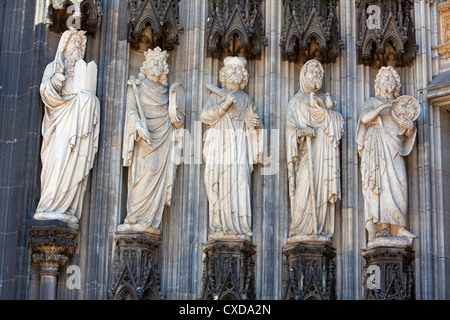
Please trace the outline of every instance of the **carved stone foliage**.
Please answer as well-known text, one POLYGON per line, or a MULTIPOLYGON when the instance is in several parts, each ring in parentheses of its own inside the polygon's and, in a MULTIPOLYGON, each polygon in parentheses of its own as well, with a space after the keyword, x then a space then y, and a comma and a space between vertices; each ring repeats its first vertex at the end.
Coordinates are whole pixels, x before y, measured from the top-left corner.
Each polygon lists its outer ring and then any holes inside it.
POLYGON ((218 240, 204 245, 203 251, 206 255, 203 262, 202 293, 202 300, 249 300, 254 299, 255 295, 254 289, 255 273, 255 263, 253 257, 256 251, 253 245, 247 241, 223 241, 218 240))
POLYGON ((336 9, 339 0, 283 0, 284 13, 283 26, 283 30, 280 42, 284 59, 293 62, 300 60, 302 64, 308 60, 315 59, 323 63, 334 63, 339 54, 340 45, 339 36, 339 27, 336 9))
POLYGON ((183 34, 184 30, 179 21, 179 4, 180 0, 129 0, 128 7, 130 17, 129 24, 128 38, 132 48, 137 51, 142 52, 159 47, 163 50, 170 51, 174 49, 175 45, 179 45, 179 37, 183 34))
POLYGON ((78 235, 78 227, 79 226, 56 220, 49 220, 43 221, 35 220, 30 227, 29 232, 29 244, 33 254, 32 258, 34 262, 39 264, 41 274, 46 274, 54 276, 58 276, 60 267, 65 265, 69 261, 69 257, 75 253, 78 245, 75 237, 78 235))
POLYGON ((442 59, 446 59, 450 58, 450 1, 441 1, 437 6, 439 14, 440 28, 440 42, 437 47, 440 55, 442 59))
POLYGON ((92 36, 96 33, 98 25, 100 25, 102 17, 101 0, 47 0, 49 3, 46 23, 49 27, 50 31, 62 34, 71 27, 79 30, 83 30, 87 31, 87 34, 92 36))
POLYGON ((415 59, 418 47, 415 42, 415 35, 412 11, 414 0, 399 0, 395 1, 387 0, 357 0, 359 27, 359 38, 357 44, 357 48, 359 56, 359 63, 366 65, 372 65, 378 68, 385 66, 401 67, 410 65, 415 59))
POLYGON ((364 265, 363 270, 364 274, 363 278, 364 300, 415 300, 414 263, 414 251, 409 247, 402 248, 384 247, 378 247, 373 249, 363 250, 364 265))
POLYGON ((287 246, 283 249, 283 276, 282 283, 283 287, 282 296, 283 300, 336 300, 336 281, 335 270, 336 268, 334 260, 335 256, 335 249, 327 244, 315 243, 299 243, 287 246))
POLYGON ((115 234, 114 242, 115 240, 114 261, 112 275, 112 284, 108 290, 108 298, 112 300, 164 300, 165 298, 161 292, 160 281, 160 276, 158 268, 158 258, 159 238, 146 233, 133 233, 119 232, 115 234))
POLYGON ((259 58, 265 46, 268 46, 268 39, 264 36, 263 23, 263 17, 261 8, 263 0, 208 0, 208 16, 206 33, 207 51, 208 56, 222 59, 227 56, 241 56, 248 59, 259 58))

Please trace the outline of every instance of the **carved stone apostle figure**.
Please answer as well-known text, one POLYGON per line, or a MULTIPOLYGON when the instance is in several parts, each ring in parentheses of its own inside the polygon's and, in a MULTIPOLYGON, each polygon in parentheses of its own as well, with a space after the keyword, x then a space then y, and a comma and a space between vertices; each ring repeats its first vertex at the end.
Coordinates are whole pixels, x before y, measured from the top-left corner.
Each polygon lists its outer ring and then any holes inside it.
POLYGON ((248 82, 248 73, 246 69, 246 59, 241 57, 226 57, 224 61, 224 66, 220 72, 221 89, 209 84, 208 87, 212 92, 205 103, 201 115, 201 121, 207 125, 203 150, 205 162, 205 183, 209 206, 209 240, 220 239, 249 240, 253 234, 251 230, 251 206, 250 179, 254 164, 261 163, 262 151, 262 125, 252 98, 243 90, 248 82))
POLYGON ((177 167, 174 161, 174 140, 177 128, 181 128, 183 124, 183 119, 178 112, 176 103, 170 103, 172 91, 177 82, 169 90, 167 76, 169 72, 167 61, 169 54, 158 47, 145 52, 145 61, 140 70, 139 79, 130 78, 127 96, 123 152, 124 166, 129 167, 128 176, 127 215, 123 224, 118 226, 118 231, 142 231, 159 235, 164 208, 171 205, 172 193, 177 167))
POLYGON ((340 174, 340 160, 339 143, 343 133, 344 120, 339 112, 333 109, 338 103, 332 100, 330 94, 320 93, 324 71, 322 65, 316 60, 310 60, 301 68, 300 81, 300 91, 289 101, 288 108, 286 133, 287 155, 287 163, 289 183, 289 192, 291 208, 291 223, 289 232, 288 243, 292 243, 304 241, 322 242, 329 243, 334 233, 335 203, 341 197, 340 174))
POLYGON ((78 31, 72 28, 63 34, 60 40, 55 59, 46 67, 40 89, 41 97, 45 106, 45 114, 42 126, 43 137, 41 155, 42 164, 41 183, 41 196, 34 219, 41 220, 55 219, 69 222, 78 223, 81 214, 83 198, 87 184, 88 175, 93 166, 98 147, 100 107, 99 99, 95 96, 97 77, 97 65, 92 61, 88 66, 83 60, 85 52, 87 39, 84 31, 78 31))
POLYGON ((375 96, 365 101, 358 125, 356 140, 361 161, 362 189, 364 200, 365 221, 368 234, 368 247, 374 246, 378 244, 389 245, 410 245, 417 236, 406 230, 407 200, 407 176, 404 157, 410 153, 413 147, 416 135, 416 130, 414 123, 420 113, 420 106, 415 98, 408 96, 400 96, 400 90, 401 84, 399 75, 393 67, 382 67, 377 75, 375 83, 375 96))

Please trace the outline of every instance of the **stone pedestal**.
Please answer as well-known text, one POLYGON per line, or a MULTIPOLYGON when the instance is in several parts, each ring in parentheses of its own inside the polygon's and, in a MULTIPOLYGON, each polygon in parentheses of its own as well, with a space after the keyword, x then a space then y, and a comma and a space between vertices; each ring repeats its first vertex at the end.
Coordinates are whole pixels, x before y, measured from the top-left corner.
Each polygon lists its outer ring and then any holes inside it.
POLYGON ((30 224, 29 235, 29 243, 33 253, 33 262, 40 264, 40 300, 56 300, 57 279, 60 267, 65 265, 69 262, 69 257, 75 253, 78 245, 76 239, 79 232, 79 228, 77 224, 72 224, 57 220, 35 220, 30 224))
POLYGON ((255 289, 254 285, 255 277, 255 263, 253 257, 256 252, 255 246, 248 241, 244 240, 217 240, 203 244, 203 251, 205 255, 203 262, 202 291, 202 300, 252 300, 255 296, 255 289))
POLYGON ((160 237, 146 232, 116 232, 114 235, 113 265, 111 285, 108 291, 108 298, 112 300, 161 300, 166 299, 161 292, 159 268, 158 270, 160 237))
POLYGON ((334 248, 325 243, 311 243, 302 242, 288 245, 283 248, 283 283, 282 300, 336 300, 336 289, 335 264, 334 259, 336 255, 334 248))
POLYGON ((364 262, 363 273, 363 295, 365 300, 415 300, 414 262, 414 251, 409 247, 377 247, 363 250, 363 258, 364 262))

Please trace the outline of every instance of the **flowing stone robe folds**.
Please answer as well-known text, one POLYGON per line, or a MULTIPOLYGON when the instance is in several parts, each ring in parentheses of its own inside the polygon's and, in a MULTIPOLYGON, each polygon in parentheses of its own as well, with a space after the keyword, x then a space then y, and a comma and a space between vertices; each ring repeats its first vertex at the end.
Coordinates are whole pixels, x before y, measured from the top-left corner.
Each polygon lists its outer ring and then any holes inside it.
POLYGON ((236 97, 237 103, 232 105, 225 111, 220 107, 221 98, 215 94, 210 95, 204 105, 201 115, 202 122, 208 125, 203 150, 203 155, 206 163, 205 168, 205 183, 209 204, 210 241, 216 238, 248 239, 252 236, 251 225, 251 205, 250 180, 254 164, 261 162, 262 150, 262 133, 260 128, 249 125, 247 121, 256 113, 256 108, 250 96, 243 91, 232 91, 226 88, 222 88, 225 94, 231 94, 236 97))
MULTIPOLYGON (((339 142, 343 134, 343 119, 339 112, 319 105, 310 106, 311 95, 304 86, 303 71, 300 82, 301 89, 288 104, 286 135, 289 188, 289 193, 291 205, 292 219, 289 234, 288 243, 313 240, 329 242, 334 232, 335 202, 341 198, 339 142), (315 129, 315 137, 299 136, 298 132, 308 127, 315 129)), ((326 102, 326 94, 315 94, 315 99, 320 98, 326 102)))
MULTIPOLYGON (((366 124, 360 121, 358 125, 356 139, 358 146, 358 152, 361 158, 362 191, 364 196, 364 209, 366 222, 371 221, 376 224, 389 224, 406 227, 407 197, 407 176, 405 162, 403 157, 408 155, 413 148, 417 129, 413 128, 409 136, 405 134, 406 129, 401 127, 394 119, 390 108, 382 111, 380 115, 371 122, 366 124)), ((386 103, 392 103, 393 100, 371 97, 365 102, 362 117, 367 113, 386 103)))
POLYGON ((119 231, 125 230, 127 224, 134 225, 132 230, 150 231, 156 234, 161 234, 159 229, 165 205, 170 206, 172 195, 172 191, 176 173, 176 166, 173 160, 174 144, 171 139, 175 129, 169 118, 168 108, 169 104, 168 87, 146 79, 141 81, 136 93, 139 97, 145 116, 148 130, 151 136, 151 148, 144 139, 141 139, 136 131, 136 123, 141 121, 135 94, 131 85, 128 89, 126 117, 124 131, 124 143, 123 152, 124 166, 129 167, 128 182, 128 193, 127 208, 128 214, 123 225, 119 226, 119 231))
POLYGON ((77 223, 80 217, 83 199, 87 184, 88 175, 93 166, 95 156, 98 149, 100 106, 99 100, 92 91, 84 90, 74 93, 74 77, 66 75, 66 79, 61 90, 56 89, 53 78, 58 68, 63 65, 63 53, 72 31, 67 31, 61 38, 55 60, 46 67, 40 89, 40 94, 45 106, 45 114, 42 126, 43 139, 41 153, 42 166, 41 179, 41 197, 34 218, 43 220, 56 219, 77 223))

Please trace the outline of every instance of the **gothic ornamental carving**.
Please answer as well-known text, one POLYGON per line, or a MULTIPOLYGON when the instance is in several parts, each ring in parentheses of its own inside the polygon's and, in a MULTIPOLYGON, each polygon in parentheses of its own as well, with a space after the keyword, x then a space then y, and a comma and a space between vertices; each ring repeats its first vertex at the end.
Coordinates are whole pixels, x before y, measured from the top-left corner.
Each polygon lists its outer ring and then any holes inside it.
POLYGON ((439 13, 440 29, 440 42, 437 48, 442 59, 446 59, 450 58, 450 2, 448 1, 440 2, 437 7, 439 13))
POLYGON ((158 259, 159 238, 150 235, 145 233, 116 233, 115 240, 114 261, 112 273, 112 284, 108 291, 108 297, 112 300, 164 300, 165 296, 161 293, 160 280, 160 276, 157 263, 158 259))
POLYGON ((314 58, 322 63, 334 63, 339 54, 340 45, 339 36, 339 27, 336 9, 339 0, 283 0, 284 14, 283 24, 284 23, 280 45, 282 49, 284 59, 293 62, 300 60, 302 64, 306 61, 314 58))
POLYGON ((207 52, 208 56, 210 56, 221 59, 227 56, 241 56, 248 59, 259 58, 262 52, 264 47, 268 45, 268 39, 264 36, 263 23, 263 17, 261 8, 262 0, 231 0, 227 1, 217 0, 208 0, 208 16, 206 32, 207 52))
POLYGON ((283 251, 283 290, 282 292, 283 300, 336 300, 336 294, 335 289, 336 283, 336 277, 335 272, 336 266, 334 260, 336 254, 334 249, 327 244, 313 243, 297 243, 299 244, 286 246, 283 251))
POLYGON ((363 251, 364 264, 363 269, 364 274, 363 279, 363 294, 365 300, 415 300, 414 265, 414 251, 409 247, 402 248, 400 247, 378 247, 363 251))
POLYGON ((218 240, 204 245, 204 251, 206 255, 203 264, 204 264, 202 281, 203 285, 202 292, 202 300, 251 300, 255 298, 254 286, 255 280, 255 263, 253 257, 256 251, 254 246, 247 241, 222 241, 218 240))
POLYGON ((149 49, 153 49, 159 46, 162 50, 171 51, 179 44, 179 37, 183 34, 184 30, 179 21, 179 4, 180 0, 168 0, 164 1, 156 0, 129 0, 128 7, 130 17, 129 24, 128 38, 131 46, 134 50, 141 52, 147 51, 149 49))
POLYGON ((98 25, 101 23, 102 15, 101 0, 47 0, 48 4, 48 10, 46 23, 49 27, 50 31, 62 34, 71 27, 79 30, 83 30, 87 31, 87 34, 92 36, 96 33, 98 25))
POLYGON ((413 21, 412 8, 414 1, 410 0, 400 0, 396 1, 382 0, 359 0, 357 6, 359 13, 359 39, 357 43, 357 48, 359 56, 359 63, 366 65, 373 65, 378 69, 384 66, 402 67, 411 65, 415 58, 419 46, 415 44, 415 34, 413 21))

